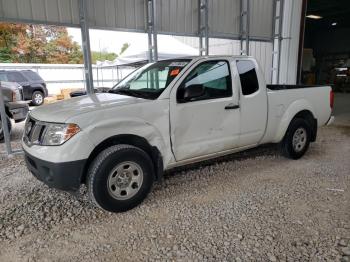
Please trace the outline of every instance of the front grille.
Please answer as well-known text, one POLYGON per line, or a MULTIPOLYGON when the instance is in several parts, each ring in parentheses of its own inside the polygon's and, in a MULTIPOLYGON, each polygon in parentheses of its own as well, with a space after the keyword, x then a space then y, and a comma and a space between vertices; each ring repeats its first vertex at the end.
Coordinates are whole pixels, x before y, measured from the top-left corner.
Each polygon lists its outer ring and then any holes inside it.
POLYGON ((24 140, 28 145, 35 144, 40 144, 45 129, 45 125, 41 122, 35 120, 30 117, 29 116, 25 124, 24 135, 24 140))

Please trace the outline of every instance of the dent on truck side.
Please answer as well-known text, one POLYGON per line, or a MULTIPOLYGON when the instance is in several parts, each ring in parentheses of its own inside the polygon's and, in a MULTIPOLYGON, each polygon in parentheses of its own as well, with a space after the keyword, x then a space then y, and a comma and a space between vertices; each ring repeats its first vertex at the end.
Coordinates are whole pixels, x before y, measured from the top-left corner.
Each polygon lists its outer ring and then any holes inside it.
POLYGON ((282 114, 277 128, 276 129, 272 142, 276 143, 281 141, 283 138, 292 119, 300 112, 305 110, 310 111, 314 116, 314 110, 310 102, 309 102, 305 99, 300 99, 293 102, 287 106, 281 104, 277 106, 275 114, 282 114))
MULTIPOLYGON (((110 109, 106 111, 94 111, 95 116, 91 116, 91 111, 89 114, 79 115, 78 119, 85 124, 84 131, 92 144, 96 147, 101 143, 110 138, 120 135, 131 135, 140 137, 145 139, 152 147, 156 147, 161 154, 164 166, 171 161, 173 157, 170 150, 170 141, 165 138, 169 135, 169 124, 168 119, 169 113, 169 109, 166 101, 153 104, 157 102, 152 103, 125 107, 121 107, 117 109, 110 109)), ((74 119, 69 119, 73 122, 74 122, 74 119)), ((94 150, 92 149, 90 153, 94 150)))

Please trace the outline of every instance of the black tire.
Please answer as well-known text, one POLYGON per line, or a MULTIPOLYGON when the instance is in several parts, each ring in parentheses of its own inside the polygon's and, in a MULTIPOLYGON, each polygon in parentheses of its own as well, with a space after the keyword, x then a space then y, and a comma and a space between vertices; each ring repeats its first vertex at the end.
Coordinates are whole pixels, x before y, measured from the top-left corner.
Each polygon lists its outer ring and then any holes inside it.
MULTIPOLYGON (((0 141, 3 141, 4 139, 4 134, 2 126, 1 117, 0 118, 0 141)), ((9 133, 11 134, 12 126, 10 119, 7 117, 6 118, 7 120, 9 133)))
POLYGON ((44 99, 45 97, 43 92, 39 91, 34 91, 32 94, 32 105, 36 106, 40 106, 41 105, 44 103, 44 99))
POLYGON ((310 143, 311 135, 311 129, 310 124, 305 120, 300 118, 296 118, 291 121, 291 122, 283 139, 281 143, 281 152, 285 157, 293 159, 298 159, 302 157, 308 149, 310 143), (304 140, 302 139, 301 138, 300 143, 296 142, 293 145, 293 138, 295 135, 298 136, 298 132, 305 132, 304 140))
POLYGON ((121 144, 109 147, 100 153, 93 161, 88 171, 87 182, 88 193, 91 200, 94 204, 103 209, 112 212, 125 212, 137 206, 146 198, 152 187, 154 180, 154 170, 151 158, 149 157, 147 153, 140 149, 130 145, 121 144), (109 182, 111 178, 111 174, 119 178, 119 171, 112 171, 116 168, 126 162, 130 162, 135 164, 141 168, 141 172, 143 179, 140 186, 135 194, 129 198, 121 200, 116 198, 113 194, 112 190, 114 185, 110 186, 109 182), (116 176, 113 172, 117 173, 116 176))

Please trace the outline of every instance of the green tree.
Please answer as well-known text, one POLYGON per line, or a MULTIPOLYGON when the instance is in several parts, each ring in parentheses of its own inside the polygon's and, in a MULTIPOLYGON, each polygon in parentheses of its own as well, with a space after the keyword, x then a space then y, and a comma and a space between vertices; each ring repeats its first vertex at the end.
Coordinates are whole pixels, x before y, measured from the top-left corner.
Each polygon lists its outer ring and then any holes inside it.
POLYGON ((129 48, 130 44, 128 43, 124 43, 119 54, 120 56, 122 54, 129 48))
POLYGON ((15 59, 15 55, 13 51, 13 47, 15 47, 17 43, 18 37, 24 34, 26 34, 26 28, 24 25, 7 23, 0 23, 0 62, 11 62, 15 59))
POLYGON ((114 53, 110 53, 105 51, 100 52, 98 51, 93 51, 91 52, 92 62, 94 64, 96 64, 96 61, 104 61, 106 60, 111 61, 115 60, 118 56, 118 55, 114 53))
POLYGON ((13 58, 12 59, 12 54, 10 49, 6 47, 2 47, 1 49, 0 47, 0 62, 7 63, 11 62, 13 58))
POLYGON ((11 62, 34 63, 83 63, 83 56, 80 46, 69 36, 66 28, 64 27, 37 25, 11 24, 10 23, 0 23, 0 62, 11 62))

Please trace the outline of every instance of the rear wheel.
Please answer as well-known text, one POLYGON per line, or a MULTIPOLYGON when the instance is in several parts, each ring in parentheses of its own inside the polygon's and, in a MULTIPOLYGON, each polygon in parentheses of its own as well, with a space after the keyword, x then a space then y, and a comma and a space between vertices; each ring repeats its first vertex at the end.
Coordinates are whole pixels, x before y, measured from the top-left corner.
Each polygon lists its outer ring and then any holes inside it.
POLYGON ((44 102, 44 96, 43 92, 39 91, 34 91, 32 95, 32 104, 35 106, 39 106, 43 104, 44 102))
POLYGON ((283 140, 281 143, 281 148, 282 154, 286 157, 293 159, 298 159, 304 155, 308 148, 310 143, 311 133, 311 128, 309 124, 306 120, 299 118, 294 118, 290 124, 283 140))
POLYGON ((131 209, 137 206, 146 198, 152 187, 154 179, 154 174, 152 162, 149 156, 142 150, 136 147, 129 145, 116 145, 104 150, 96 157, 88 171, 87 184, 89 195, 92 202, 101 208, 113 212, 123 212, 131 209))
MULTIPOLYGON (((0 141, 3 141, 4 139, 4 132, 2 123, 1 118, 0 116, 0 141)), ((7 120, 9 133, 11 134, 11 131, 12 127, 10 119, 7 117, 6 118, 7 120)))

